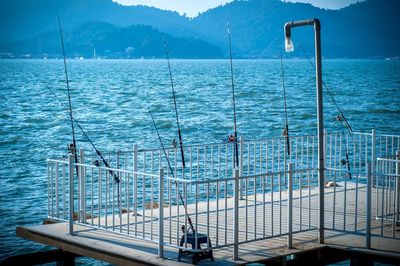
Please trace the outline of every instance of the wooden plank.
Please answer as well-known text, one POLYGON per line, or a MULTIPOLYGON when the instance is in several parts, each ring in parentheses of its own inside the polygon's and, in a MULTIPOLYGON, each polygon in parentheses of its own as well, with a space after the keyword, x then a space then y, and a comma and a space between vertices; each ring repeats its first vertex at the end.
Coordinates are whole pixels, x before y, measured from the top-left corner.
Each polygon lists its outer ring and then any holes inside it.
POLYGON ((108 262, 114 265, 179 265, 180 263, 166 259, 161 259, 154 255, 157 253, 152 252, 153 247, 144 241, 134 241, 130 238, 126 237, 102 230, 98 230, 76 225, 75 225, 77 232, 72 236, 67 233, 68 228, 67 223, 59 223, 57 224, 33 226, 28 228, 24 227, 17 227, 16 232, 18 236, 24 238, 47 245, 58 247, 65 251, 84 256, 108 262))

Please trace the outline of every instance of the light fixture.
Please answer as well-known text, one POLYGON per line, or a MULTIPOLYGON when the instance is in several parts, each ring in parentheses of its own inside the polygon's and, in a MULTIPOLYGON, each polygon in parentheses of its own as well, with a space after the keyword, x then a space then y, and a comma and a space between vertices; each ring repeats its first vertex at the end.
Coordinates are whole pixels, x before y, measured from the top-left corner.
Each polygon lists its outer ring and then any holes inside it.
POLYGON ((292 52, 294 51, 294 47, 293 43, 291 39, 291 37, 286 37, 285 40, 285 51, 288 52, 292 52))

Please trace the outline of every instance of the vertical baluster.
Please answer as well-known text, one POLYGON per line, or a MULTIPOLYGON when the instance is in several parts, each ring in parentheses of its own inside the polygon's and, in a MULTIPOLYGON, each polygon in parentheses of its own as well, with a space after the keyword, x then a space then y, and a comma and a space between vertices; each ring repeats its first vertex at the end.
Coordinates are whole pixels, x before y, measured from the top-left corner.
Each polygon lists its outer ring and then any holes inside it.
POLYGON ((47 200, 47 208, 48 216, 51 216, 51 210, 50 203, 51 195, 52 191, 51 190, 50 181, 52 173, 51 170, 51 165, 53 162, 48 161, 47 164, 47 189, 48 193, 47 200))
POLYGON ((257 177, 255 174, 254 179, 254 186, 253 190, 254 196, 254 239, 258 238, 257 237, 257 200, 256 183, 257 177))
POLYGON ((102 226, 101 225, 101 216, 102 202, 102 169, 100 166, 98 169, 98 189, 99 193, 98 198, 98 227, 102 226))
POLYGON ((180 241, 180 204, 179 199, 180 187, 180 183, 179 181, 175 181, 176 183, 176 194, 175 192, 176 199, 175 197, 176 203, 176 216, 177 218, 176 227, 177 236, 176 241, 177 239, 176 245, 179 245, 180 241))
POLYGON ((93 156, 91 158, 91 166, 92 164, 91 171, 91 224, 93 227, 94 223, 94 173, 95 173, 93 165, 94 165, 93 156))
POLYGON ((262 203, 263 201, 262 210, 262 237, 265 238, 266 234, 265 230, 266 218, 266 198, 265 199, 266 193, 266 180, 267 176, 265 175, 263 175, 262 178, 262 203))
POLYGON ((190 196, 191 196, 193 191, 192 190, 192 186, 193 170, 193 161, 192 146, 190 146, 189 149, 190 165, 190 196))
POLYGON ((104 169, 105 173, 105 205, 104 209, 105 213, 105 227, 107 230, 108 224, 108 212, 107 208, 109 203, 108 201, 109 195, 108 197, 109 189, 109 175, 106 169, 104 169))
POLYGON ((57 161, 55 164, 55 184, 56 192, 55 190, 56 196, 55 194, 56 216, 58 218, 60 218, 59 207, 59 165, 57 161))
POLYGON ((138 174, 137 176, 138 168, 138 146, 136 143, 133 147, 133 167, 134 173, 133 180, 133 201, 134 207, 133 205, 134 211, 134 226, 135 236, 137 236, 137 226, 138 202, 138 174))
POLYGON ((63 219, 66 219, 67 215, 66 210, 66 177, 66 167, 65 163, 62 163, 62 195, 63 213, 63 219))

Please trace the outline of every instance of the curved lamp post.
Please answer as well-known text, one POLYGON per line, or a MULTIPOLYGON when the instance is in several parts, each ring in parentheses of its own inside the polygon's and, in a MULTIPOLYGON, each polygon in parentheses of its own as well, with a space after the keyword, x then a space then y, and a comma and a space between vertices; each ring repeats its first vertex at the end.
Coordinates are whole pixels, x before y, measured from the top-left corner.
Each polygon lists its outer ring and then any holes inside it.
POLYGON ((313 25, 315 32, 315 42, 316 78, 317 100, 317 109, 318 131, 318 168, 319 190, 319 232, 318 239, 320 244, 324 244, 324 174, 324 147, 323 124, 323 107, 322 84, 321 50, 320 29, 320 21, 317 19, 313 19, 309 20, 306 20, 287 22, 284 27, 285 35, 285 48, 286 52, 290 52, 294 51, 294 46, 291 39, 291 28, 302 26, 306 26, 313 25))

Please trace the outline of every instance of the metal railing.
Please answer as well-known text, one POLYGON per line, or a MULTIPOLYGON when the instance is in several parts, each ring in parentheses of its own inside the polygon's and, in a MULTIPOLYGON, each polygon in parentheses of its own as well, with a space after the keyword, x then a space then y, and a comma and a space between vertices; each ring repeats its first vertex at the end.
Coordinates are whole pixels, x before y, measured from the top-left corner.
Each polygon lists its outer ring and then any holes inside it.
MULTIPOLYGON (((242 137, 239 143, 240 149, 239 169, 235 169, 232 143, 227 143, 185 146, 187 168, 182 169, 177 148, 167 148, 167 155, 176 174, 172 175, 167 169, 167 160, 160 149, 140 149, 135 145, 130 152, 117 151, 114 155, 105 156, 114 168, 108 168, 96 161, 95 156, 86 156, 82 149, 79 153, 79 163, 75 164, 72 158, 48 159, 48 216, 69 222, 70 233, 74 233, 74 224, 80 224, 134 237, 158 244, 160 257, 165 246, 196 252, 201 251, 189 246, 181 229, 182 224, 188 229, 187 215, 191 216, 196 231, 207 234, 214 249, 233 246, 235 259, 238 255, 239 245, 249 242, 281 236, 288 236, 288 247, 292 247, 292 234, 318 229, 319 201, 316 135, 291 137, 291 151, 288 155, 284 138, 245 141, 242 137), (180 201, 180 192, 187 205, 187 214, 180 201), (118 176, 120 182, 116 183, 112 175, 118 176)), ((377 136, 373 133, 356 133, 349 135, 342 133, 325 133, 326 181, 334 184, 325 188, 325 208, 322 213, 325 217, 324 228, 334 230, 366 235, 368 247, 371 235, 398 237, 395 232, 399 216, 398 159, 375 157, 393 151, 399 144, 400 136, 377 136), (371 212, 376 213, 377 220, 371 219, 371 212), (389 234, 386 229, 389 222, 392 229, 389 234)))
POLYGON ((395 156, 383 158, 379 157, 377 159, 376 168, 378 173, 375 179, 376 195, 376 218, 380 223, 380 229, 377 233, 381 236, 386 236, 394 238, 396 237, 396 229, 400 224, 400 211, 399 207, 400 203, 400 156, 399 151, 397 151, 395 156))

